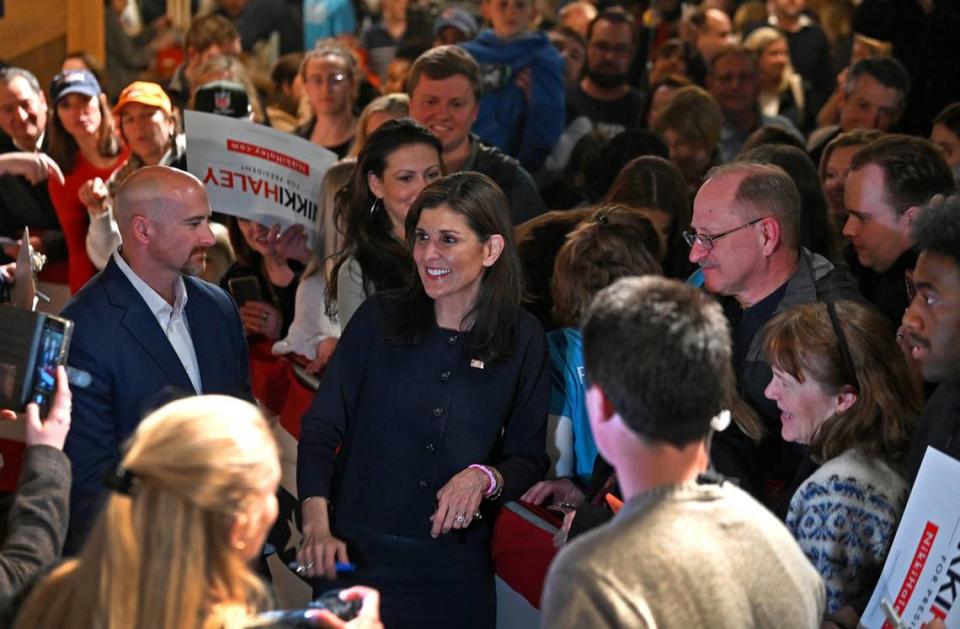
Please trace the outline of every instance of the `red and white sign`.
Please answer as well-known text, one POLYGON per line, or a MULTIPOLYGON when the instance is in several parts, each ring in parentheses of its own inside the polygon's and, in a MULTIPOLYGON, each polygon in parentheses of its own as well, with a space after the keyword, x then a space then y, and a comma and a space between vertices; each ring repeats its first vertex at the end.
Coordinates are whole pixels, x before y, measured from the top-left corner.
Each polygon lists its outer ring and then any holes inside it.
POLYGON ((304 225, 311 247, 316 238, 323 174, 338 159, 334 153, 292 134, 240 119, 193 111, 185 111, 188 169, 205 184, 214 211, 247 219, 269 226, 279 224, 283 230, 295 224, 304 225))
POLYGON ((882 602, 887 601, 899 618, 902 627, 918 629, 935 618, 939 618, 951 629, 960 628, 960 547, 960 502, 957 490, 960 485, 960 462, 932 448, 928 448, 912 490, 877 587, 861 620, 862 625, 869 628, 893 629, 897 627, 885 614, 882 602))

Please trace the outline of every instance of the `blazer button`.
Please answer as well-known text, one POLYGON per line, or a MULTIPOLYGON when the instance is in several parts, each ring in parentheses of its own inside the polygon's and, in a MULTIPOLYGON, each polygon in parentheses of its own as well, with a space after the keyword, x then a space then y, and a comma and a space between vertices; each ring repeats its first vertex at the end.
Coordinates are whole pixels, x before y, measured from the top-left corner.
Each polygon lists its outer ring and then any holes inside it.
POLYGON ((431 453, 435 452, 436 448, 434 444, 429 442, 426 446, 426 451, 431 453))
POLYGON ((432 412, 435 417, 439 417, 443 415, 444 411, 445 410, 441 407, 436 407, 438 408, 434 408, 432 412))
POLYGON ((448 339, 448 344, 453 345, 455 345, 458 341, 458 335, 451 335, 448 339))
POLYGON ((421 489, 427 489, 428 487, 428 483, 424 480, 420 480, 418 483, 418 487, 421 489))
POLYGON ((449 381, 451 376, 451 371, 447 370, 445 370, 441 372, 440 377, 441 382, 445 383, 449 381))

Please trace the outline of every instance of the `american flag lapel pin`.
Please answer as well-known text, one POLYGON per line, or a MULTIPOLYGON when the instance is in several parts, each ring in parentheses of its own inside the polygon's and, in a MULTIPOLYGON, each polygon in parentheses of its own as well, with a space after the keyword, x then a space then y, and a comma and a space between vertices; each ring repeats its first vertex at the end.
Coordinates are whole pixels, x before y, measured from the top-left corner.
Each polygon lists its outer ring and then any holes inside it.
POLYGON ((484 369, 484 362, 480 360, 476 359, 471 359, 470 364, 471 368, 484 369))

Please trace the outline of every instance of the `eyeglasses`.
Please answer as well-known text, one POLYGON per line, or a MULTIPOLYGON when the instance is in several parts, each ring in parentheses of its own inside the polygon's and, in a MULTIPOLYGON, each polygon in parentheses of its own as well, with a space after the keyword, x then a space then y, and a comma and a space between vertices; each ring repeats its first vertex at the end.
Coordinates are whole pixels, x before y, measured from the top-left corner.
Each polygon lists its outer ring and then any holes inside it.
POLYGON ((753 225, 769 217, 760 217, 742 225, 718 234, 708 235, 695 232, 683 231, 682 236, 689 246, 692 247, 697 243, 704 249, 708 251, 712 249, 715 241, 745 228, 753 225))
POLYGON ((325 82, 333 87, 337 87, 345 83, 347 79, 346 75, 342 73, 336 73, 325 76, 321 75, 311 75, 307 77, 306 82, 313 85, 322 86, 325 82))

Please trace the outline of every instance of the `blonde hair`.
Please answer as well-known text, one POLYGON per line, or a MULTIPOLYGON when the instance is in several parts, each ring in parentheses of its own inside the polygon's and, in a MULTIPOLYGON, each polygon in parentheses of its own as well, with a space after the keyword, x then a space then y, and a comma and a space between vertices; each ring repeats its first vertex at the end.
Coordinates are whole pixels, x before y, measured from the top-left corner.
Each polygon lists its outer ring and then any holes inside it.
POLYGON ((155 411, 142 422, 131 439, 121 465, 134 477, 129 493, 113 492, 79 556, 56 569, 32 592, 21 611, 16 626, 25 628, 102 629, 171 629, 246 626, 268 600, 264 586, 230 542, 236 522, 259 517, 261 494, 275 490, 280 475, 278 447, 266 421, 255 406, 232 397, 210 395, 177 400, 155 411))
POLYGON ((385 113, 390 115, 394 118, 409 117, 409 96, 404 93, 392 93, 377 97, 365 106, 357 121, 354 142, 347 156, 355 158, 359 153, 366 141, 369 134, 366 128, 369 120, 375 113, 385 113))

